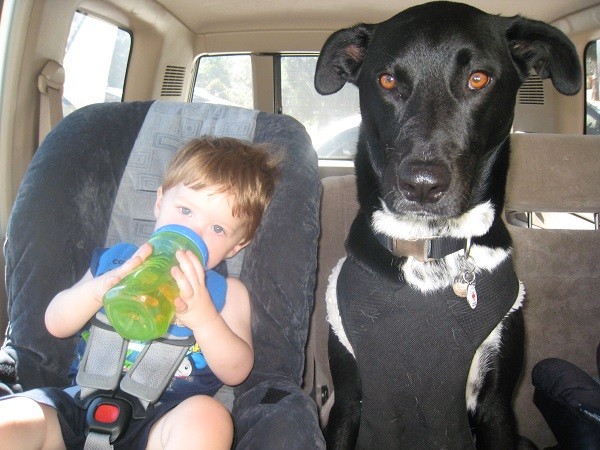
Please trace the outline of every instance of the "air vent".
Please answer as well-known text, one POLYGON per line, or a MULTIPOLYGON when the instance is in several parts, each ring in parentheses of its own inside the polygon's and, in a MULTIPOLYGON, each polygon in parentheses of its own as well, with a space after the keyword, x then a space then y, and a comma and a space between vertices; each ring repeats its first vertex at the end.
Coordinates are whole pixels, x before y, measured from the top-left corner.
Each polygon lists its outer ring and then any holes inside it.
POLYGON ((183 87, 185 76, 185 67, 179 66, 168 65, 166 68, 161 91, 161 96, 181 96, 183 92, 183 87))
POLYGON ((531 74, 518 91, 518 96, 517 100, 519 104, 528 105, 544 105, 544 84, 542 79, 536 74, 531 74))

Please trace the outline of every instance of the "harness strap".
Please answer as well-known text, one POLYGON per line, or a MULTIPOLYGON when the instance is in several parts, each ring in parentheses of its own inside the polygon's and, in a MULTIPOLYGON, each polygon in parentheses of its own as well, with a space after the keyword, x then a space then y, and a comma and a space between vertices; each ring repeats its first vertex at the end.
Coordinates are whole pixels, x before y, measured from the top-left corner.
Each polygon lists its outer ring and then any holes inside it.
POLYGON ((113 446, 110 441, 111 435, 104 433, 90 432, 87 437, 84 446, 84 450, 112 450, 113 446))
POLYGON ((194 340, 193 336, 181 339, 175 339, 170 335, 168 339, 162 338, 152 341, 146 345, 136 360, 133 366, 125 375, 121 381, 120 386, 121 390, 137 397, 148 404, 157 401, 172 379, 194 340))
MULTIPOLYGON (((130 418, 144 418, 150 405, 157 401, 170 383, 195 340, 192 331, 182 326, 172 325, 166 334, 160 338, 145 343, 131 368, 123 376, 123 368, 128 349, 129 341, 120 336, 111 325, 103 308, 91 320, 89 337, 76 379, 81 389, 75 400, 80 407, 87 410, 86 422, 88 427, 86 448, 94 449, 112 449, 112 443, 116 441, 128 427, 130 418)), ((122 243, 94 256, 90 269, 95 276, 105 273, 133 255, 137 247, 122 243)), ((224 276, 213 270, 208 270, 206 274, 206 286, 219 313, 223 308, 226 300, 227 282, 224 276)))
POLYGON ((97 450, 112 449, 112 443, 126 430, 130 417, 143 418, 149 406, 158 400, 172 379, 194 341, 194 334, 182 333, 182 335, 168 334, 161 338, 148 342, 137 357, 132 367, 122 376, 123 367, 129 341, 122 338, 110 325, 106 316, 101 309, 91 321, 89 337, 76 379, 82 389, 75 401, 83 408, 88 408, 88 421, 89 430, 84 449, 97 450), (103 406, 118 404, 117 410, 127 410, 126 418, 120 417, 118 411, 113 420, 104 418, 98 422, 94 419, 98 407, 97 403, 103 406), (112 427, 111 433, 106 431, 112 427), (129 406, 122 404, 126 401, 129 406))
POLYGON ((76 377, 76 381, 82 388, 80 396, 81 401, 85 402, 88 397, 99 390, 112 391, 116 389, 119 383, 127 350, 128 341, 124 340, 108 323, 106 316, 101 313, 97 313, 91 324, 89 337, 84 354, 79 366, 79 370, 76 377))

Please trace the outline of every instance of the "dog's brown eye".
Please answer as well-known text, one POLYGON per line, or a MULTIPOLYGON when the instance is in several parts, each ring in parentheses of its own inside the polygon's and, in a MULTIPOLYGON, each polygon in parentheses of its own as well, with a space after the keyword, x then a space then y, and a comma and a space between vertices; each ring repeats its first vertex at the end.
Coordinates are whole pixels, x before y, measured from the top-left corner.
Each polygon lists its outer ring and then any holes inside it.
POLYGON ((382 87, 387 90, 391 90, 395 88, 397 84, 397 80, 396 79, 393 75, 388 74, 384 74, 379 77, 379 82, 382 87))
POLYGON ((480 90, 487 86, 492 79, 484 72, 479 71, 477 72, 473 72, 470 76, 468 85, 469 89, 474 90, 480 90))

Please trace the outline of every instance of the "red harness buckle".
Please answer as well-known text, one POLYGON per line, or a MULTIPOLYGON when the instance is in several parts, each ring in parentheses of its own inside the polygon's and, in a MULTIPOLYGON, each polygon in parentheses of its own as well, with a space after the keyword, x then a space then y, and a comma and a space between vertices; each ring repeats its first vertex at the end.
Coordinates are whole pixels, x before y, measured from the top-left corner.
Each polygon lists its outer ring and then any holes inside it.
POLYGON ((127 428, 132 415, 132 406, 128 401, 118 398, 101 396, 94 399, 90 404, 87 410, 86 419, 86 434, 92 432, 101 433, 110 435, 110 442, 112 443, 120 437, 127 428))

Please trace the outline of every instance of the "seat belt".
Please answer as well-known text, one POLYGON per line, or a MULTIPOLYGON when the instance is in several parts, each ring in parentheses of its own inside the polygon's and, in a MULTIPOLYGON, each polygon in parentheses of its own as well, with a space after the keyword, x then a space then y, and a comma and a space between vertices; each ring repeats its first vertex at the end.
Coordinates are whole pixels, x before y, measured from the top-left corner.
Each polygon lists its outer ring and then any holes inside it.
POLYGON ((112 444, 126 429, 131 418, 143 418, 149 406, 158 400, 170 382, 195 340, 190 331, 182 327, 176 328, 189 331, 181 335, 168 333, 164 336, 147 343, 136 359, 132 367, 121 377, 129 341, 122 338, 112 327, 102 309, 92 320, 89 337, 76 379, 81 388, 76 400, 79 406, 87 410, 87 422, 88 432, 85 445, 85 450, 113 449, 112 444))
POLYGON ((40 93, 40 112, 39 123, 38 146, 52 129, 63 117, 62 102, 63 88, 65 80, 65 72, 63 66, 54 60, 48 60, 42 71, 38 77, 38 89, 40 93))

